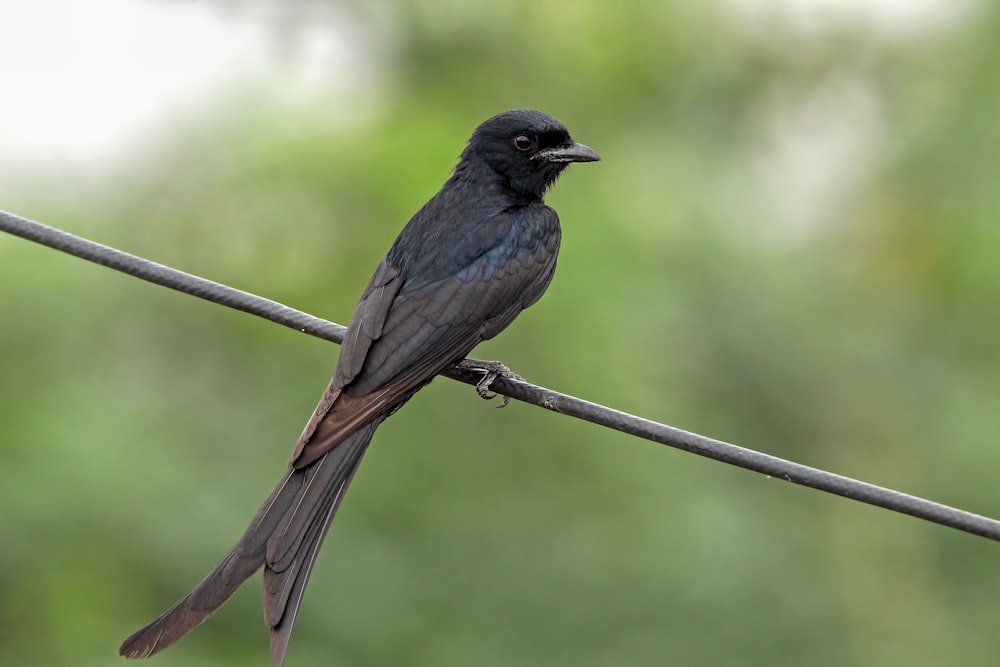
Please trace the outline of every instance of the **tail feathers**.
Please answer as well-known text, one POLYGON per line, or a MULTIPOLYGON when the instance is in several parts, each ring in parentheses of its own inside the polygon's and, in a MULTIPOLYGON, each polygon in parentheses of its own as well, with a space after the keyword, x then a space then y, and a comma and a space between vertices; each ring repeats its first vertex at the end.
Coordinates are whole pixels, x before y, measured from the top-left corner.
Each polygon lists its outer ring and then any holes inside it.
POLYGON ((310 468, 330 468, 329 474, 316 475, 307 483, 299 506, 289 514, 269 540, 263 586, 265 622, 271 627, 271 647, 272 667, 279 667, 283 664, 305 588, 324 538, 379 422, 366 426, 312 464, 310 468), (336 454, 338 459, 327 463, 336 454))
POLYGON ((169 646, 199 625, 210 616, 228 599, 241 583, 259 569, 263 562, 263 558, 241 560, 234 550, 229 553, 190 593, 159 617, 127 638, 120 647, 119 654, 127 658, 146 658, 169 646))
POLYGON ((265 618, 272 629, 272 661, 278 667, 282 663, 305 585, 324 536, 377 425, 363 427, 321 458, 304 468, 290 470, 262 506, 242 537, 224 558, 183 598, 159 617, 127 638, 118 650, 125 658, 146 658, 171 645, 203 622, 225 602, 245 580, 266 564, 264 595, 265 618), (275 634, 279 635, 280 652, 275 653, 275 634))

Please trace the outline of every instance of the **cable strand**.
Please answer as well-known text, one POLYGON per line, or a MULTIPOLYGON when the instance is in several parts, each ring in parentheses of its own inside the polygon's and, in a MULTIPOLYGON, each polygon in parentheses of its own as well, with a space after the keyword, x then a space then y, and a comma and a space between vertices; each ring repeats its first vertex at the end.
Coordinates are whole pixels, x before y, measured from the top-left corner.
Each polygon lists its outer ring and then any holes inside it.
MULTIPOLYGON (((811 467, 703 436, 522 381, 500 376, 489 387, 501 395, 641 438, 793 483, 911 516, 1000 542, 1000 521, 922 498, 811 467)), ((343 339, 346 328, 271 300, 181 271, 0 210, 0 230, 102 265, 159 285, 270 320, 304 333, 339 344, 343 339)), ((484 376, 480 371, 454 367, 441 374, 446 377, 475 386, 484 376)))

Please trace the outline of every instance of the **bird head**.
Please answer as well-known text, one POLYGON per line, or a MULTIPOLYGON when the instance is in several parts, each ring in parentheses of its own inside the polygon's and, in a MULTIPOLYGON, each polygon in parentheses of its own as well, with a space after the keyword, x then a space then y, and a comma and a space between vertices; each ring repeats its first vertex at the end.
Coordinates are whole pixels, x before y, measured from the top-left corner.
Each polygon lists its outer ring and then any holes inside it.
POLYGON ((481 162, 500 178, 505 185, 522 195, 541 197, 566 167, 573 162, 587 162, 600 160, 600 156, 590 148, 574 141, 563 124, 549 115, 531 109, 519 109, 501 113, 485 121, 475 130, 463 154, 460 165, 481 162))

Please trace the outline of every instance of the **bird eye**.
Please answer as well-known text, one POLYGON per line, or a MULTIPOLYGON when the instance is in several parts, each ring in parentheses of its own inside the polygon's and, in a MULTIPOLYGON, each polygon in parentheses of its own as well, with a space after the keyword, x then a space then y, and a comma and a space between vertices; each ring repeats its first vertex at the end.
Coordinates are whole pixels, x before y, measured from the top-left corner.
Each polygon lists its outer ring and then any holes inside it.
POLYGON ((525 151, 532 147, 533 142, 531 138, 526 135, 521 134, 517 136, 514 140, 514 144, 517 149, 521 151, 525 151))

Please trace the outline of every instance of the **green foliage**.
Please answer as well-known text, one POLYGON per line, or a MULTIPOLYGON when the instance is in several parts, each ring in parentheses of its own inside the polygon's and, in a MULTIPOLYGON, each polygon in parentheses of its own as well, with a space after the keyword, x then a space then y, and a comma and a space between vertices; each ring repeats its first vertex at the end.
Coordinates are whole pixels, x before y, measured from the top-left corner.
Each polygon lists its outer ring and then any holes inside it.
MULTIPOLYGON (((345 323, 358 294, 402 223, 441 185, 475 123, 506 107, 533 106, 553 114, 605 158, 600 164, 572 168, 549 197, 565 224, 560 270, 546 298, 476 356, 501 359, 532 381, 672 424, 990 515, 1000 507, 1000 352, 998 178, 1000 163, 999 13, 984 10, 929 37, 886 37, 846 25, 807 35, 780 24, 756 31, 692 3, 417 4, 394 9, 390 42, 375 49, 387 72, 371 117, 345 125, 325 123, 323 108, 295 110, 245 98, 136 152, 128 166, 92 187, 64 189, 45 179, 8 196, 4 208, 345 323), (802 163, 841 184, 804 181, 802 163), (824 172, 845 150, 848 167, 824 172)), ((498 412, 463 386, 439 380, 381 428, 323 550, 293 641, 290 664, 507 665, 701 664, 876 665, 993 664, 1000 649, 996 544, 716 464, 518 404, 498 412)), ((0 383, 0 665, 114 665, 118 642, 188 589, 233 542, 279 475, 288 452, 332 370, 337 350, 322 342, 11 239, 0 239, 3 373, 0 383)), ((207 624, 150 665, 261 665, 268 649, 253 584, 207 624)), ((385 17, 357 15, 358 29, 386 40, 385 17)))

